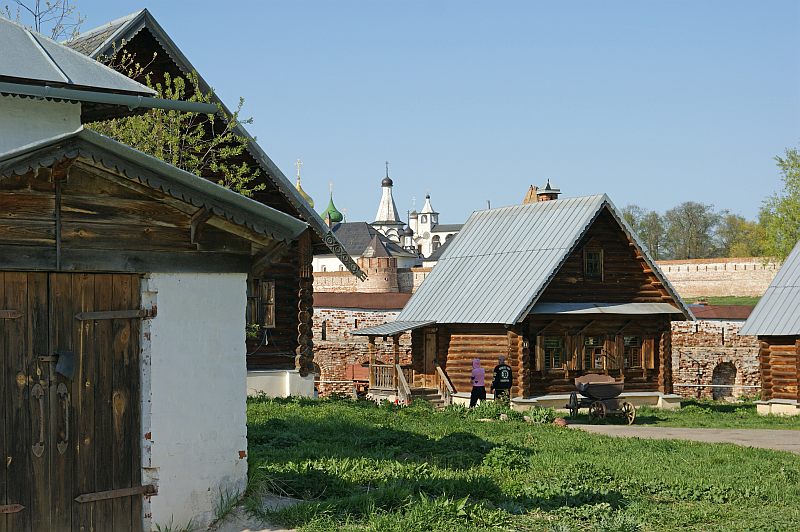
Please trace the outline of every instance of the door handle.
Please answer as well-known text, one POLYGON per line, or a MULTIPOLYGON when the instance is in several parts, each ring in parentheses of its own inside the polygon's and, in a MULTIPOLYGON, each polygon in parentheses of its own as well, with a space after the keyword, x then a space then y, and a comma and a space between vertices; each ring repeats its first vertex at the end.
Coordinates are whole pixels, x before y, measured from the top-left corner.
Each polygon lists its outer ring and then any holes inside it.
POLYGON ((63 412, 64 416, 64 431, 65 437, 57 443, 57 449, 59 453, 63 455, 66 451, 69 440, 69 410, 70 396, 66 385, 62 381, 57 388, 57 396, 61 399, 64 408, 63 412))
POLYGON ((32 453, 38 458, 43 455, 45 446, 44 441, 45 435, 44 418, 45 414, 44 399, 44 391, 42 386, 38 383, 33 386, 31 394, 33 399, 38 401, 40 411, 39 434, 39 441, 32 445, 32 453))

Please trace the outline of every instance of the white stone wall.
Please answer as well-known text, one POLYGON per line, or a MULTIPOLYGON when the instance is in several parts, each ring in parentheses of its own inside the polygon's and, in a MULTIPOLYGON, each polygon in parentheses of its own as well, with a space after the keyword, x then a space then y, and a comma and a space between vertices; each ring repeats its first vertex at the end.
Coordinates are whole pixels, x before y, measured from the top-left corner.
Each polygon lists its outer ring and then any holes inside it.
POLYGON ((58 135, 75 131, 81 127, 80 114, 82 106, 78 103, 57 102, 13 96, 0 96, 0 154, 31 143, 58 135))
POLYGON ((701 259, 679 261, 657 261, 659 267, 670 282, 682 296, 762 296, 780 268, 780 264, 761 257, 739 258, 701 259))
POLYGON ((157 307, 156 317, 142 322, 142 457, 144 482, 157 484, 158 494, 145 503, 145 529, 168 525, 179 528, 191 522, 195 528, 205 527, 213 518, 220 491, 243 492, 247 481, 245 322, 246 294, 246 274, 150 274, 142 284, 144 308, 157 307))

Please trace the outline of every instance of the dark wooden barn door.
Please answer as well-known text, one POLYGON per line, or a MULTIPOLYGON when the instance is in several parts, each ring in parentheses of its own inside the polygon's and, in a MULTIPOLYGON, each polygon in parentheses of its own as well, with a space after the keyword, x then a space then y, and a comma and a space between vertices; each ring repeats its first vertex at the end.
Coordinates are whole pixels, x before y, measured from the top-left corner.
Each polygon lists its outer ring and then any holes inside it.
POLYGON ((0 272, 0 460, 0 532, 52 530, 142 530, 139 432, 139 279, 134 275, 0 272))

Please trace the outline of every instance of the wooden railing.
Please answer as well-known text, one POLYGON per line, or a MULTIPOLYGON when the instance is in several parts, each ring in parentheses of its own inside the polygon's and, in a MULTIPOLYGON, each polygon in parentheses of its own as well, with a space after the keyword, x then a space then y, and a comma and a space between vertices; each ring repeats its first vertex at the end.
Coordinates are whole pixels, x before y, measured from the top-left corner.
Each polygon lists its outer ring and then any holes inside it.
POLYGON ((455 394, 455 390, 449 380, 449 379, 440 366, 436 363, 435 367, 436 371, 434 375, 434 383, 440 394, 444 402, 444 406, 452 405, 452 398, 455 394))
POLYGON ((397 389, 398 399, 401 404, 409 404, 411 400, 411 390, 407 380, 405 368, 397 364, 395 368, 397 379, 397 389))
POLYGON ((399 366, 406 382, 407 383, 414 383, 414 375, 413 366, 409 364, 405 365, 401 365, 399 366))
POLYGON ((370 367, 371 375, 370 387, 375 389, 384 390, 395 390, 395 365, 375 364, 370 367))

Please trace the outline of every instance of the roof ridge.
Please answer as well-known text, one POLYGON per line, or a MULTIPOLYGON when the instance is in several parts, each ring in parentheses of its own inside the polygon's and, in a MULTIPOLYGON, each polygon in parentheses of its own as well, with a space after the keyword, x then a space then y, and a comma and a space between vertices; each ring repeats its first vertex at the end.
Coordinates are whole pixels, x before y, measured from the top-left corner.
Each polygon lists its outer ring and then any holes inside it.
POLYGON ((135 19, 140 15, 148 11, 147 8, 144 8, 113 20, 112 20, 81 33, 74 37, 61 42, 61 44, 67 45, 87 39, 96 35, 116 25, 121 25, 135 19))

